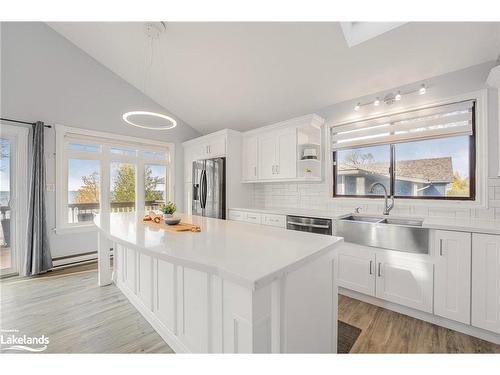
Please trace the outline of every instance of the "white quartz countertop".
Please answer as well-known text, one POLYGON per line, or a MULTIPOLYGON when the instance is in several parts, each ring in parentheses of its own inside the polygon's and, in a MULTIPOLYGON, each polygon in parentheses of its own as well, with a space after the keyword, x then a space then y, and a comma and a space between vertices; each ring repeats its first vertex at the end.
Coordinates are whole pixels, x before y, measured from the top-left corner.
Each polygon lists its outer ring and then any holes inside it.
POLYGON ((291 271, 333 250, 343 242, 343 238, 286 230, 279 228, 196 216, 182 215, 182 222, 190 223, 201 226, 201 233, 183 232, 174 232, 152 227, 142 222, 142 216, 138 217, 135 213, 111 213, 108 221, 99 215, 95 216, 94 221, 101 232, 113 241, 167 261, 182 264, 216 274, 250 288, 257 288, 265 285, 281 275, 291 271))
POLYGON ((424 219, 423 227, 435 229, 470 232, 476 233, 495 234, 500 235, 500 221, 496 221, 480 219, 466 219, 438 217, 429 217, 424 219))
MULTIPOLYGON (((500 235, 500 221, 496 220, 491 220, 468 218, 431 217, 419 218, 423 220, 422 226, 426 228, 456 231, 460 231, 500 235)), ((335 220, 345 215, 353 213, 345 210, 341 211, 327 211, 289 208, 291 209, 281 208, 230 208, 231 210, 255 212, 271 214, 304 216, 322 218, 329 218, 335 220)), ((402 216, 390 215, 390 217, 395 217, 402 218, 402 216)), ((368 215, 362 212, 359 215, 368 215)), ((371 214, 367 216, 375 216, 371 214)))

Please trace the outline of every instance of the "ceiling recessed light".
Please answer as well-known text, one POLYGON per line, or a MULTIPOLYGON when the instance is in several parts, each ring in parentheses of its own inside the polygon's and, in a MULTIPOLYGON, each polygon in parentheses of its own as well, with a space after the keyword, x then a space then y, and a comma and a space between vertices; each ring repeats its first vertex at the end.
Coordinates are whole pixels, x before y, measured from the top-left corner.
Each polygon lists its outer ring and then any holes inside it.
POLYGON ((155 130, 168 130, 177 127, 177 121, 171 117, 166 115, 154 112, 142 111, 131 111, 131 112, 124 113, 122 117, 125 122, 131 125, 141 128, 155 130), (164 125, 160 125, 156 126, 135 122, 129 118, 135 116, 150 116, 163 119, 168 122, 164 125))
POLYGON ((421 95, 424 95, 426 92, 426 88, 425 84, 422 84, 421 87, 418 92, 420 96, 421 95))
POLYGON ((397 101, 400 101, 402 99, 402 95, 401 95, 400 91, 398 91, 394 98, 396 102, 397 101))
POLYGON ((359 111, 361 106, 360 102, 359 104, 358 102, 354 108, 355 111, 359 111))
POLYGON ((379 106, 380 104, 380 99, 377 97, 373 104, 375 105, 373 106, 379 106))

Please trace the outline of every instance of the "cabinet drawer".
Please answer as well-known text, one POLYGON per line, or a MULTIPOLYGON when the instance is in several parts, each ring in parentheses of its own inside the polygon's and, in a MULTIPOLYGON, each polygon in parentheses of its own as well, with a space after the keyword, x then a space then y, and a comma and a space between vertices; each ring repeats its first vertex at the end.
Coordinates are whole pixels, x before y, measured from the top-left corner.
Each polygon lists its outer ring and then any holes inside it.
POLYGON ((285 216, 280 215, 268 214, 263 214, 262 217, 262 224, 266 225, 279 227, 284 228, 285 228, 285 216))
POLYGON ((245 221, 246 221, 250 223, 259 224, 261 223, 261 214, 259 213, 250 212, 246 212, 246 217, 245 221))
POLYGON ((229 220, 240 221, 246 221, 246 212, 231 210, 229 210, 229 220))

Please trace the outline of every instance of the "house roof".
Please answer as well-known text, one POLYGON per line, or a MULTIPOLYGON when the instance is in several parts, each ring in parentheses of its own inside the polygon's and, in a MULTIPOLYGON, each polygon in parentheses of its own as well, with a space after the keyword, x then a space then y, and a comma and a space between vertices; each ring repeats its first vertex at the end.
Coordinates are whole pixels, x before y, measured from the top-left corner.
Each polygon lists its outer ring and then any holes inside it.
MULTIPOLYGON (((444 157, 442 158, 434 158, 414 160, 404 160, 396 162, 396 174, 399 179, 419 182, 446 183, 452 182, 453 178, 453 170, 451 157, 444 157)), ((385 176, 389 177, 389 163, 383 162, 375 163, 351 164, 339 164, 339 170, 343 175, 354 174, 360 172, 385 176)))

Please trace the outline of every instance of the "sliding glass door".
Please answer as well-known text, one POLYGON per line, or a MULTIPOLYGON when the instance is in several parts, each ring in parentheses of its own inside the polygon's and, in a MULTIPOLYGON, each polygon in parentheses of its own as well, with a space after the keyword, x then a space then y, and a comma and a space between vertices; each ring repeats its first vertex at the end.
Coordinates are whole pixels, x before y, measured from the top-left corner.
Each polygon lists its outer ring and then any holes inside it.
POLYGON ((0 277, 19 273, 25 249, 27 210, 27 198, 26 189, 27 183, 27 145, 28 129, 21 127, 5 125, 1 122, 0 127, 0 219, 1 223, 0 232, 0 277))

